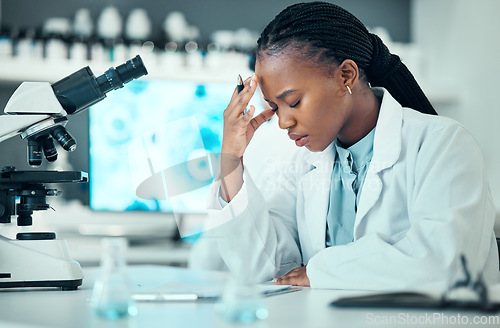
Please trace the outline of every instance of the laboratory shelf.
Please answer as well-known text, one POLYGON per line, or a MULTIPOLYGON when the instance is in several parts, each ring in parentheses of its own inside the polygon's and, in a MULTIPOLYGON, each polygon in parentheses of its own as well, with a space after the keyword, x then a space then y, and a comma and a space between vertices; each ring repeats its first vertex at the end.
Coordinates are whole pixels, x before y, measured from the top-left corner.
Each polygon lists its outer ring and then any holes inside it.
MULTIPOLYGON (((101 74, 109 68, 122 64, 121 62, 85 61, 46 59, 34 59, 30 60, 6 57, 8 58, 0 59, 0 83, 20 83, 24 81, 40 81, 55 82, 85 66, 89 66, 96 76, 101 74)), ((161 59, 151 60, 144 60, 149 75, 140 78, 144 79, 183 80, 202 82, 235 82, 238 73, 245 77, 253 74, 242 61, 233 64, 228 64, 216 67, 196 67, 189 68, 182 66, 175 66, 162 64, 161 59)), ((438 106, 455 104, 459 102, 459 94, 456 87, 449 85, 437 85, 423 81, 420 85, 433 104, 438 106)))
MULTIPOLYGON (((5 82, 41 81, 54 82, 88 65, 96 76, 101 74, 109 68, 123 64, 123 62, 82 61, 59 59, 30 59, 30 60, 6 57, 8 58, 0 58, 0 82, 5 82)), ((238 73, 245 77, 251 74, 250 70, 244 64, 232 65, 227 65, 219 67, 202 68, 198 67, 189 67, 166 65, 159 63, 155 60, 143 60, 148 71, 148 75, 140 79, 166 79, 185 80, 209 82, 235 82, 238 73)))

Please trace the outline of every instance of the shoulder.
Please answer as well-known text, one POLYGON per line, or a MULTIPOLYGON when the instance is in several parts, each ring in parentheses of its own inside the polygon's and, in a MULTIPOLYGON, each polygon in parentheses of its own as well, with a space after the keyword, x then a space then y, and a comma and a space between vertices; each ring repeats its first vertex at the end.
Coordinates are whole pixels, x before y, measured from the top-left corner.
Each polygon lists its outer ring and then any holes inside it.
POLYGON ((472 137, 471 135, 463 125, 453 119, 437 115, 424 114, 416 110, 401 106, 392 96, 388 91, 382 88, 373 88, 372 90, 377 97, 382 97, 381 107, 377 127, 386 130, 390 130, 394 132, 383 132, 384 139, 397 138, 400 132, 404 135, 410 134, 413 138, 426 137, 432 135, 446 135, 456 133, 460 133, 472 137))
POLYGON ((402 108, 403 117, 402 126, 402 141, 409 152, 412 149, 422 154, 431 153, 444 155, 444 153, 457 155, 461 157, 471 157, 482 158, 482 152, 478 144, 472 134, 460 123, 450 118, 435 115, 423 114, 410 108, 402 108))
POLYGON ((466 138, 474 139, 473 138, 472 134, 460 123, 450 118, 443 116, 424 114, 409 108, 402 108, 402 130, 404 135, 411 135, 415 137, 419 136, 422 138, 431 138, 450 137, 454 135, 460 135, 466 138))

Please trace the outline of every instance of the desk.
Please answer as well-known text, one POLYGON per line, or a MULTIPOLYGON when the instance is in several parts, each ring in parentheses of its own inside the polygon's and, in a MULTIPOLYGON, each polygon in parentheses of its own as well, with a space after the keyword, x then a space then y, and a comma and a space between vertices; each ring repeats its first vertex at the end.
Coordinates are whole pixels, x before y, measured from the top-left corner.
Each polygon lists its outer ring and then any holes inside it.
MULTIPOLYGON (((0 328, 8 328, 71 328, 104 328, 205 327, 284 327, 289 328, 330 327, 419 327, 424 326, 455 327, 472 327, 476 316, 485 316, 478 312, 437 311, 421 311, 402 309, 383 310, 379 309, 345 309, 329 307, 329 303, 336 297, 360 293, 351 291, 317 290, 306 288, 300 291, 272 296, 264 298, 269 310, 269 318, 250 324, 238 324, 227 322, 215 311, 213 302, 138 303, 138 315, 125 320, 105 321, 96 317, 90 308, 91 289, 97 272, 96 268, 86 268, 84 283, 77 291, 9 289, 0 290, 0 328), (390 324, 383 324, 382 321, 391 318, 401 320, 390 324), (430 320, 437 315, 442 316, 441 320, 430 320)), ((224 281, 225 275, 217 273, 198 271, 174 267, 146 265, 128 267, 130 280, 135 287, 143 290, 161 285, 169 281, 189 282, 194 280, 207 283, 224 281)), ((478 318, 494 322, 481 326, 491 327, 500 325, 498 314, 478 318)))

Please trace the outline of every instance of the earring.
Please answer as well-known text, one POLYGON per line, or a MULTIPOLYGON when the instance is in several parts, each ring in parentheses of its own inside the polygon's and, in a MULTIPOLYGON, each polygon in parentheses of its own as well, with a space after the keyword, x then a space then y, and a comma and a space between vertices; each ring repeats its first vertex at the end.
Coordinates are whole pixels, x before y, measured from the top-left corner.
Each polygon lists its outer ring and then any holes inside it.
POLYGON ((347 84, 346 87, 348 91, 349 94, 352 95, 352 92, 349 86, 347 84))

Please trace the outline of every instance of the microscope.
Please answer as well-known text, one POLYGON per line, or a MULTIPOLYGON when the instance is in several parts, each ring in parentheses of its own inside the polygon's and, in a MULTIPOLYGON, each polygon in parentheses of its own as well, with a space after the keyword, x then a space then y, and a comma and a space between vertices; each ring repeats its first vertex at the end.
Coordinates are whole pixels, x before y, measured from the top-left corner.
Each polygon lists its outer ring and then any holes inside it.
MULTIPOLYGON (((18 135, 27 142, 28 162, 31 166, 40 166, 44 157, 50 162, 57 160, 57 151, 54 143, 54 139, 67 151, 76 150, 76 142, 65 128, 69 115, 75 114, 104 99, 109 91, 121 88, 127 83, 148 73, 139 55, 119 66, 110 68, 103 74, 96 78, 88 66, 52 84, 45 82, 23 82, 10 98, 4 110, 5 115, 0 115, 0 142, 18 135)), ((19 232, 14 240, 0 235, 0 288, 29 287, 56 287, 66 290, 75 290, 82 284, 83 277, 80 264, 71 259, 66 241, 57 239, 54 232, 19 232)), ((33 211, 50 209, 45 197, 61 195, 59 190, 46 188, 45 184, 56 183, 79 183, 88 181, 88 173, 79 171, 17 171, 13 166, 2 167, 0 174, 0 223, 11 223, 11 217, 17 215, 17 226, 31 226, 33 211)))

